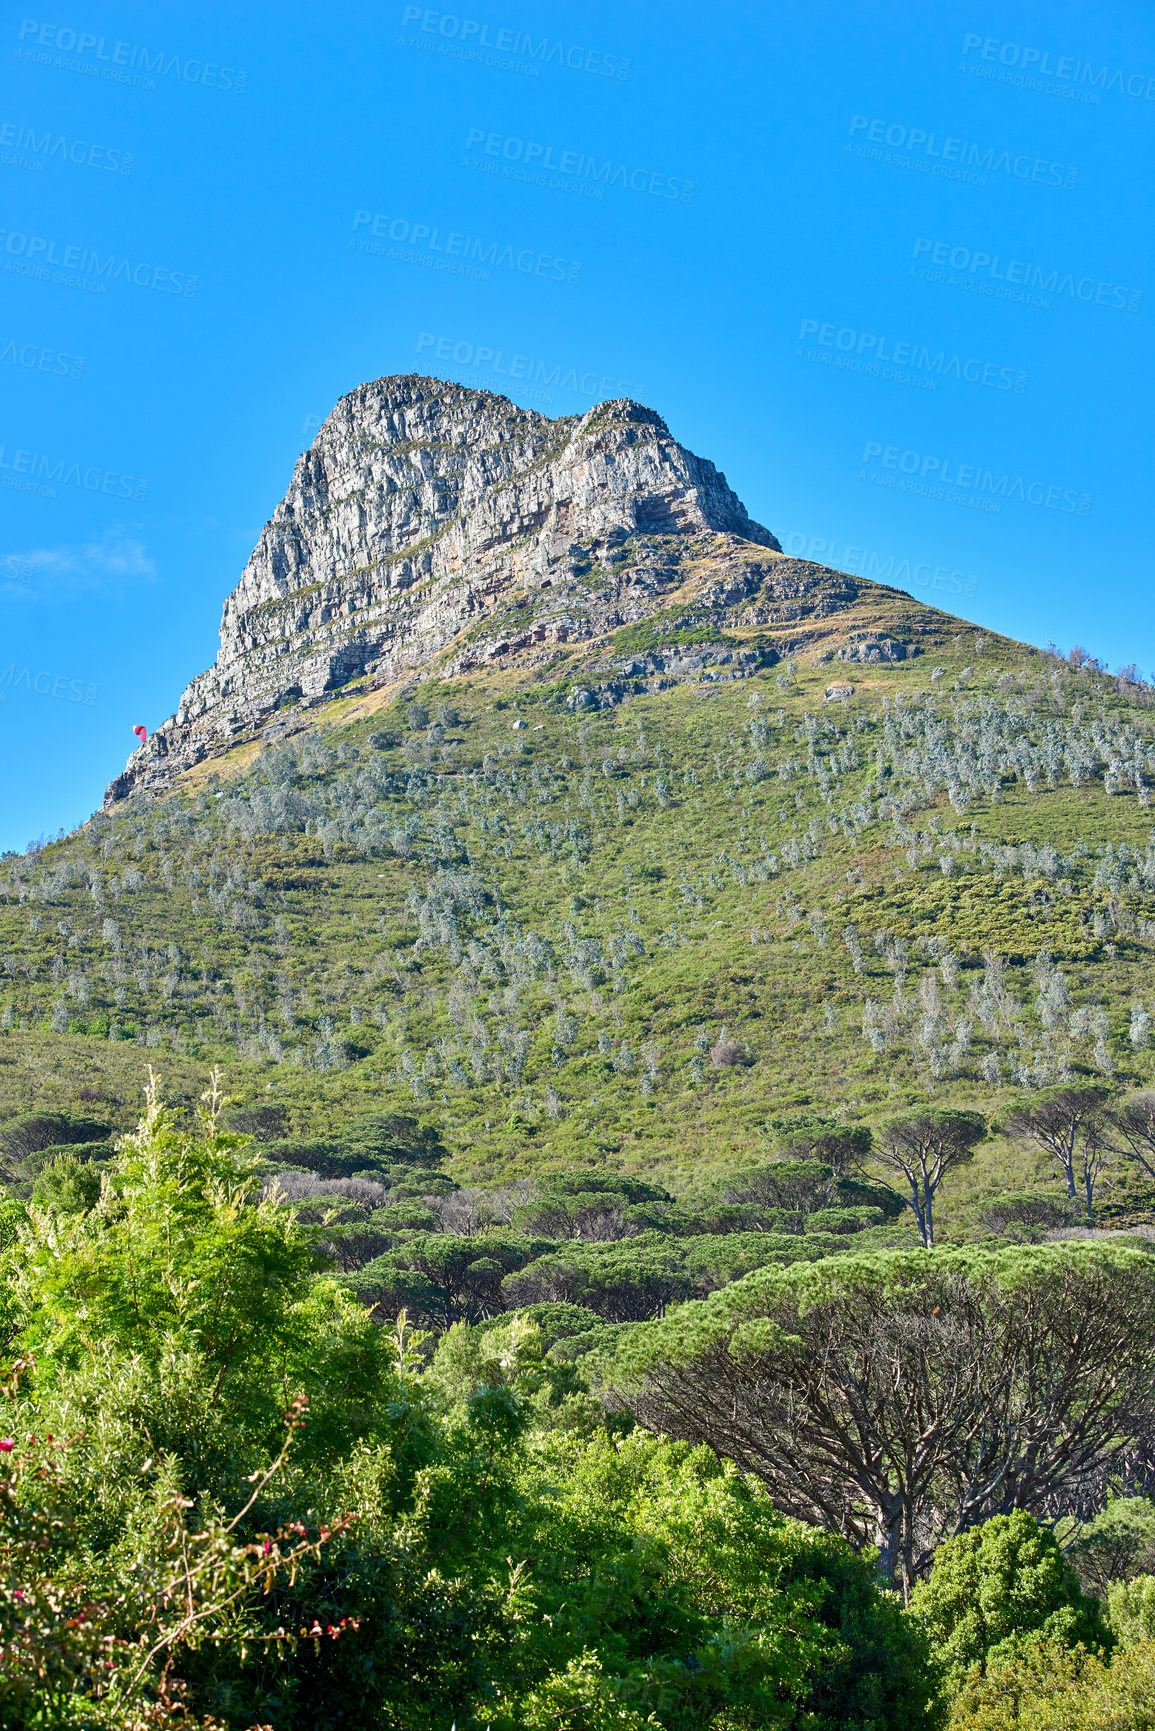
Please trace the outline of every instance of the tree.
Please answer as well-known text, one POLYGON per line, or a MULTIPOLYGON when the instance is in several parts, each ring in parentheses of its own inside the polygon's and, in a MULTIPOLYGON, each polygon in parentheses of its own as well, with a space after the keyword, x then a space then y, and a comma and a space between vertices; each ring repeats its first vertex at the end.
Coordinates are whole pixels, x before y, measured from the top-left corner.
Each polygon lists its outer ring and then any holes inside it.
POLYGON ((1007 1192, 985 1204, 978 1213, 979 1223, 988 1231, 999 1234, 1008 1234, 1036 1237, 1047 1231, 1072 1225, 1075 1212, 1068 1198, 1062 1198, 1039 1191, 1007 1192))
POLYGON ((350 1176, 354 1171, 368 1167, 370 1162, 350 1154, 341 1143, 333 1140, 309 1137, 301 1137, 274 1141, 261 1145, 261 1155, 273 1165, 312 1172, 325 1180, 350 1176))
POLYGON ((763 1480, 779 1509, 879 1549, 881 1568, 909 1591, 942 1539, 1019 1508, 1056 1515, 1077 1502, 1086 1481, 1116 1466, 1155 1416, 1155 1268, 1145 1254, 1096 1242, 990 1251, 962 1248, 848 1256, 782 1269, 765 1268, 644 1328, 629 1328, 589 1362, 611 1399, 622 1401, 650 1429, 711 1446, 763 1480))
POLYGON ((435 1167, 445 1159, 447 1151, 435 1126, 421 1123, 408 1115, 397 1113, 367 1113, 353 1120, 339 1135, 340 1144, 355 1166, 378 1167, 394 1163, 420 1167, 435 1167))
POLYGON ((783 1157, 795 1160, 817 1160, 829 1165, 839 1175, 868 1157, 873 1137, 868 1126, 860 1124, 847 1124, 807 1111, 800 1111, 771 1119, 768 1126, 783 1157))
POLYGON ((289 1115, 287 1107, 275 1105, 256 1105, 230 1111, 227 1120, 228 1128, 238 1133, 252 1135, 258 1143, 272 1142, 285 1137, 289 1126, 289 1115))
POLYGON ((682 1241, 684 1272, 692 1278, 696 1293, 703 1294, 728 1284, 766 1266, 784 1266, 797 1262, 818 1260, 838 1245, 832 1234, 813 1232, 738 1231, 715 1237, 702 1234, 682 1241))
POLYGON ((575 1170, 542 1174, 536 1181, 539 1190, 549 1195, 566 1196, 603 1192, 614 1198, 622 1197, 631 1205, 650 1203, 671 1203, 673 1199, 669 1192, 661 1186, 636 1178, 599 1168, 580 1168, 575 1170))
POLYGON ((691 1295, 694 1287, 681 1265, 682 1259, 676 1248, 638 1243, 637 1239, 606 1245, 578 1244, 541 1256, 504 1280, 502 1289, 507 1307, 547 1302, 584 1305, 609 1322, 635 1322, 663 1315, 667 1306, 691 1295))
POLYGON ((934 1245, 934 1199, 946 1173, 973 1157, 974 1148, 987 1134, 987 1122, 979 1113, 949 1109, 905 1113, 886 1120, 880 1127, 873 1158, 902 1180, 904 1198, 911 1207, 922 1244, 929 1247, 934 1245))
MULTIPOLYGON (((581 1388, 583 1366, 545 1351, 547 1338, 578 1347, 586 1315, 550 1310, 459 1335, 431 1374, 428 1344, 404 1325, 385 1331, 313 1262, 306 1230, 261 1194, 262 1166, 209 1118, 191 1130, 168 1121, 152 1100, 145 1125, 109 1163, 97 1206, 80 1215, 12 1204, 0 1283, 27 1386, 0 1374, 0 1720, 14 1731, 80 1724, 98 1731, 372 1726, 439 1731, 454 1723, 503 1731, 680 1730, 699 1725, 839 1724, 849 1731, 900 1731, 932 1720, 924 1641, 845 1541, 778 1518, 765 1492, 708 1452, 638 1437, 617 1448, 581 1388), (283 1454, 284 1424, 305 1417, 304 1388, 309 1422, 283 1454), (542 1433, 525 1445, 536 1412, 542 1433)), ((496 1250, 492 1233, 458 1247, 463 1255, 496 1250)))
POLYGON ((943 1542, 937 1549, 929 1576, 915 1586, 908 1609, 925 1631, 937 1666, 956 1683, 974 1666, 996 1666, 1013 1658, 1026 1642, 1045 1640, 1064 1646, 1108 1649, 1112 1642, 1097 1599, 1084 1596, 1076 1569, 1064 1558, 1055 1536, 1022 1510, 995 1518, 943 1542))
POLYGON ((1069 1198, 1082 1200, 1088 1222, 1094 1221, 1094 1189, 1110 1151, 1109 1132, 1111 1120, 1107 1109, 1108 1089, 1098 1085, 1051 1089, 1013 1109, 1003 1125, 1009 1135, 1036 1144, 1058 1163, 1067 1185, 1069 1198))
POLYGON ((144 1120, 103 1170, 99 1202, 87 1211, 70 1207, 84 1198, 82 1187, 60 1197, 64 1208, 32 1206, 5 1253, 3 1292, 14 1313, 20 1352, 35 1360, 37 1397, 114 1375, 118 1392, 149 1408, 153 1449, 176 1450, 181 1434, 197 1434, 191 1488, 234 1482, 238 1453, 267 1444, 278 1432, 285 1401, 298 1391, 312 1398, 310 1424, 301 1459, 328 1434, 344 1436, 359 1422, 362 1403, 378 1398, 389 1379, 389 1343, 338 1281, 320 1275, 310 1235, 288 1211, 261 1195, 261 1173, 239 1137, 218 1131, 220 1096, 212 1098, 192 1131, 178 1126, 151 1088, 144 1120))
POLYGON ((68 1113, 32 1113, 10 1120, 0 1127, 0 1151, 9 1165, 53 1147, 106 1140, 112 1133, 110 1125, 105 1122, 68 1113))
POLYGON ((753 1204, 785 1211, 796 1216, 795 1225, 799 1231, 807 1214, 830 1205, 837 1186, 833 1167, 826 1162, 814 1159, 792 1159, 782 1158, 739 1170, 728 1175, 724 1181, 723 1194, 727 1202, 753 1204))
POLYGON ((1123 1102, 1110 1113, 1109 1124, 1117 1150, 1138 1165, 1148 1178, 1155 1182, 1155 1092, 1141 1091, 1123 1102))
POLYGON ((277 1164, 309 1170, 325 1178, 341 1178, 365 1171, 387 1175, 404 1166, 412 1178, 440 1163, 446 1152, 435 1129, 402 1114, 365 1114, 333 1138, 299 1137, 264 1142, 261 1151, 265 1158, 277 1164))
POLYGON ((638 1223, 630 1218, 630 1203, 624 1194, 599 1189, 587 1192, 546 1193, 535 1200, 512 1211, 515 1227, 529 1234, 558 1240, 570 1238, 591 1241, 614 1241, 636 1236, 641 1229, 638 1223))
POLYGON ((447 1328, 458 1322, 476 1322, 509 1308, 501 1287, 504 1278, 553 1245, 507 1233, 496 1232, 474 1236, 422 1231, 412 1235, 404 1245, 375 1259, 357 1272, 351 1283, 383 1315, 397 1315, 402 1308, 414 1312, 437 1327, 447 1328))
POLYGON ((1113 1582, 1107 1591, 1108 1617, 1112 1632, 1123 1647, 1130 1647, 1155 1641, 1155 1575, 1141 1574, 1129 1580, 1113 1582))
POLYGON ((1068 1553, 1087 1588, 1102 1598, 1113 1584, 1150 1573, 1155 1567, 1155 1503, 1145 1497, 1116 1497, 1092 1520, 1081 1527, 1068 1553))

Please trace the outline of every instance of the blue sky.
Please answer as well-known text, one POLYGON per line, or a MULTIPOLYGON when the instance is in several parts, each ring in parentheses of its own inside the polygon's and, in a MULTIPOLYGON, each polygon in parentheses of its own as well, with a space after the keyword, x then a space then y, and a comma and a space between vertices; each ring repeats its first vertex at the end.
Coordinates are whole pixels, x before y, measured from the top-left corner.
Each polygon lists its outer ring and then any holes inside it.
POLYGON ((606 396, 632 395, 659 409, 680 441, 719 464, 750 510, 794 552, 893 581, 991 628, 1155 669, 1150 590, 1150 359, 1155 290, 1149 205, 1155 122, 1155 14, 1144 4, 839 3, 567 5, 468 0, 457 14, 398 4, 99 5, 41 0, 0 25, 0 514, 2 848, 83 820, 135 743, 130 728, 169 716, 186 681, 214 660, 221 606, 310 437, 339 395, 370 377, 419 370, 497 390, 548 415, 572 414, 606 396))

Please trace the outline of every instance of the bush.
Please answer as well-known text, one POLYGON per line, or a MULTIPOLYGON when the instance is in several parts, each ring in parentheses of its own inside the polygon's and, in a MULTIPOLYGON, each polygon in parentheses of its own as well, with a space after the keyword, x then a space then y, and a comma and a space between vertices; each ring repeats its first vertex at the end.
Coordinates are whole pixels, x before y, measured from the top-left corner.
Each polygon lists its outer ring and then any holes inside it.
POLYGON ((1036 1191, 1009 1192, 985 1204, 978 1212, 977 1221, 987 1231, 1029 1241, 1041 1238, 1046 1232, 1072 1226, 1080 1217, 1070 1198, 1036 1191))
MULTIPOLYGON (((658 1696, 658 1722, 680 1726, 812 1725, 855 1731, 934 1725, 933 1688, 921 1629, 905 1617, 896 1598, 879 1590, 871 1565, 837 1536, 779 1516, 762 1487, 708 1450, 633 1433, 618 1443, 603 1434, 586 1445, 558 1436, 543 1444, 536 1469, 542 1484, 563 1483, 565 1495, 539 1508, 536 1547, 559 1558, 550 1614, 570 1618, 579 1606, 600 1603, 607 1569, 623 1567, 619 1534, 632 1534, 632 1561, 605 1609, 627 1644, 638 1652, 638 1619, 660 1580, 668 1633, 680 1625, 679 1653, 695 1653, 696 1670, 653 1666, 653 1680, 670 1688, 672 1714, 658 1696), (734 1677, 725 1691, 719 1687, 721 1651, 702 1636, 724 1625, 732 1632, 734 1677), (735 1716, 714 1718, 726 1693, 735 1704, 735 1716)), ((619 1695, 643 1705, 627 1686, 619 1695)))
POLYGON ((0 1127, 0 1151, 11 1160, 18 1160, 53 1147, 107 1139, 112 1133, 111 1126, 105 1122, 69 1113, 32 1113, 10 1120, 0 1127))
POLYGON ((1113 1641, 1097 1600, 1084 1596, 1076 1570, 1064 1558, 1054 1535, 1023 1511, 993 1517, 980 1526, 943 1542, 937 1549, 929 1577, 917 1585, 910 1599, 910 1615, 924 1628, 937 1664, 955 1684, 974 1666, 996 1667, 1014 1658, 1027 1643, 1040 1641, 1108 1650, 1113 1641))
POLYGON ((1155 1576, 1146 1573, 1127 1581, 1118 1581, 1112 1584, 1107 1593, 1108 1620, 1112 1633, 1122 1647, 1129 1648, 1155 1640, 1155 1576))
POLYGON ((1083 1526, 1069 1550, 1069 1555, 1087 1590, 1103 1598, 1114 1583, 1155 1571, 1155 1505, 1148 1497, 1114 1498, 1095 1519, 1083 1526))
POLYGON ((1117 1650, 1109 1664, 1080 1650, 1044 1643, 1027 1648, 1022 1656, 1003 1666, 974 1673, 965 1681, 952 1705, 948 1731, 1155 1731, 1155 1643, 1148 1642, 1131 1649, 1117 1650))
POLYGON ((101 1192, 101 1169, 98 1164, 84 1163, 73 1156, 63 1154, 41 1171, 34 1184, 31 1198, 33 1205, 61 1215, 87 1214, 96 1204, 101 1192))

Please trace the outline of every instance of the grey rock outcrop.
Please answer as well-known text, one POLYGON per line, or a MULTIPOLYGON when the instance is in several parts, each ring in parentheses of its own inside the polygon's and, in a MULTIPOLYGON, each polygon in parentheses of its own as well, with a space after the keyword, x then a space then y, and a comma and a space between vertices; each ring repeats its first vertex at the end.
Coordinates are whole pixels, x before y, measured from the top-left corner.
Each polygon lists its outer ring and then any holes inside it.
POLYGON ((163 788, 178 772, 280 724, 285 711, 317 706, 361 679, 385 686, 435 670, 443 677, 539 645, 582 642, 647 616, 704 561, 719 567, 713 589, 718 604, 738 603, 759 586, 743 556, 758 548, 781 553, 774 536, 752 520, 717 468, 678 445, 657 413, 629 400, 603 403, 582 416, 553 420, 487 393, 409 374, 365 384, 341 399, 296 465, 290 486, 224 606, 217 663, 187 686, 175 715, 160 725, 107 790, 106 806, 142 787, 163 788))

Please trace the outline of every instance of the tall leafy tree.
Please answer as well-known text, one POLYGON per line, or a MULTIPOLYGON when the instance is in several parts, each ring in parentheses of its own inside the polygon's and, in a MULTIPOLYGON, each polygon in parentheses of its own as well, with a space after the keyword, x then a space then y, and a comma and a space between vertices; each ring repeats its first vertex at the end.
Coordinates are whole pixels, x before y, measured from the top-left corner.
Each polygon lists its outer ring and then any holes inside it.
POLYGON ((652 1430, 710 1445, 762 1479, 779 1509, 878 1548, 882 1568, 909 1592, 941 1540, 1001 1513, 1075 1508, 1087 1480, 1117 1465, 1155 1417, 1155 1268, 1143 1253, 1100 1244, 1063 1244, 988 1252, 962 1248, 840 1257, 783 1269, 765 1268, 644 1328, 623 1330, 596 1366, 604 1387, 652 1430))
POLYGON ((1121 1103, 1109 1114, 1109 1134, 1116 1148, 1141 1169, 1148 1179, 1155 1183, 1155 1092, 1141 1091, 1121 1103))
POLYGON ((1094 1220, 1094 1192, 1111 1150, 1111 1118, 1107 1106, 1109 1090, 1099 1085, 1054 1088, 1014 1109, 1003 1126, 1010 1135, 1039 1147, 1058 1164, 1065 1180, 1069 1198, 1082 1202, 1089 1223, 1094 1220))
POLYGON ((872 1140, 871 1131, 867 1125, 846 1123, 814 1113, 802 1111, 771 1119, 769 1127, 774 1136, 777 1147, 785 1158, 800 1160, 817 1160, 829 1165, 836 1174, 842 1174, 869 1156, 872 1140))
POLYGON ((395 1316, 404 1308, 436 1326, 447 1328, 460 1321, 475 1322, 505 1310, 508 1306, 501 1290, 504 1278, 553 1245, 545 1241, 527 1239, 512 1233, 493 1232, 477 1236, 461 1236, 447 1233, 417 1232, 404 1245, 370 1262, 354 1276, 355 1287, 383 1316, 395 1316))
POLYGON ((891 1117, 880 1126, 872 1157, 899 1181, 900 1193, 911 1208, 922 1245, 929 1247, 934 1245, 934 1206, 937 1193, 948 1172, 972 1158, 975 1147, 987 1134, 986 1120, 976 1112, 947 1109, 911 1112, 891 1117))

